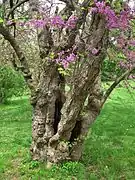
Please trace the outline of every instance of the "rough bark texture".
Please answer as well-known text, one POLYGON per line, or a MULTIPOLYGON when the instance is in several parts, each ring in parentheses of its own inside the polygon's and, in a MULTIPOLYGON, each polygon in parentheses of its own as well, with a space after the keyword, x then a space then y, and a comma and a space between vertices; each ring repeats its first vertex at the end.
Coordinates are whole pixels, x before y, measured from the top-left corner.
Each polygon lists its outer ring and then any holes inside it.
MULTIPOLYGON (((45 70, 41 77, 40 85, 36 94, 36 99, 34 104, 33 133, 33 140, 31 150, 33 158, 34 159, 45 161, 53 163, 58 163, 67 160, 79 160, 81 156, 83 144, 84 141, 90 126, 96 118, 100 112, 100 104, 101 96, 98 82, 99 78, 101 64, 105 57, 105 49, 107 45, 107 32, 105 28, 105 22, 104 17, 96 16, 97 19, 91 25, 91 29, 89 38, 87 39, 87 43, 91 46, 96 48, 100 47, 100 52, 96 55, 91 55, 88 60, 82 64, 82 68, 75 74, 73 86, 71 91, 67 95, 66 100, 64 93, 63 83, 60 76, 56 65, 52 63, 45 64, 45 70), (88 97, 88 102, 85 108, 85 102, 88 97)), ((40 43, 41 54, 43 55, 42 58, 47 56, 48 52, 42 47, 46 47, 47 50, 51 41, 46 40, 47 45, 40 43)), ((42 33, 40 33, 40 39, 42 33)), ((51 38, 51 35, 47 37, 51 38)))
POLYGON ((59 75, 56 67, 54 70, 54 65, 48 65, 48 71, 46 70, 42 76, 42 82, 36 96, 36 100, 33 104, 33 130, 32 134, 33 140, 31 148, 32 156, 34 160, 38 160, 47 161, 52 163, 56 163, 67 160, 79 160, 81 156, 82 151, 83 143, 88 131, 90 126, 95 119, 98 115, 100 111, 100 97, 101 99, 99 88, 97 81, 99 73, 99 70, 96 66, 96 69, 92 71, 89 71, 88 76, 84 81, 82 78, 79 88, 75 87, 71 93, 70 93, 65 101, 63 94, 60 87, 61 79, 57 80, 59 75), (85 108, 84 105, 86 98, 89 93, 87 106, 85 108), (81 110, 84 108, 84 112, 81 110))
POLYGON ((41 76, 40 84, 38 89, 33 96, 32 102, 33 108, 33 128, 32 126, 33 133, 32 131, 33 142, 31 148, 33 159, 44 160, 46 160, 47 156, 47 152, 48 142, 51 137, 56 133, 58 124, 60 120, 60 111, 63 104, 63 101, 62 96, 60 90, 61 77, 59 77, 59 74, 56 67, 53 63, 50 63, 46 64, 45 69, 42 75, 41 76))

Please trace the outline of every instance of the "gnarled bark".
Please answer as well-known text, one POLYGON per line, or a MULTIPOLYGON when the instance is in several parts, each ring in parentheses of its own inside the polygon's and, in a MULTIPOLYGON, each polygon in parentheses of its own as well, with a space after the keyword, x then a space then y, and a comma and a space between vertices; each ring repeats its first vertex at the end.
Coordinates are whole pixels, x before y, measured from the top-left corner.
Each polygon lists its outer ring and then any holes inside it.
POLYGON ((52 163, 56 163, 67 160, 79 160, 81 156, 83 144, 87 133, 91 124, 97 117, 100 111, 100 92, 98 88, 97 84, 95 80, 98 78, 99 70, 93 72, 93 77, 91 73, 88 73, 89 77, 85 79, 79 87, 81 88, 80 91, 74 90, 68 98, 63 100, 63 93, 60 88, 60 81, 58 82, 58 73, 54 67, 50 70, 51 64, 48 68, 49 72, 49 76, 47 70, 42 78, 43 78, 42 84, 39 90, 37 98, 33 105, 34 109, 33 125, 32 130, 33 128, 33 140, 31 148, 32 156, 34 160, 38 160, 47 161, 52 163), (82 112, 87 95, 90 92, 88 99, 87 107, 85 109, 85 115, 82 115, 83 111, 82 112))
MULTIPOLYGON (((45 70, 41 78, 39 87, 36 96, 34 106, 33 133, 33 140, 31 150, 33 159, 38 159, 52 163, 56 163, 67 160, 79 160, 81 156, 83 144, 86 135, 89 129, 91 123, 95 120, 98 115, 100 111, 100 91, 98 90, 97 81, 100 71, 101 64, 104 59, 105 55, 105 49, 107 45, 107 32, 105 26, 105 21, 103 17, 97 15, 97 21, 91 24, 92 28, 91 33, 87 41, 89 45, 95 48, 100 48, 99 54, 95 55, 91 54, 88 61, 82 63, 82 68, 78 70, 78 71, 73 78, 73 86, 71 91, 67 95, 66 99, 64 101, 64 88, 62 88, 62 82, 56 64, 50 61, 46 61, 44 57, 48 55, 48 51, 44 51, 42 58, 46 62, 45 66, 45 70), (86 108, 85 103, 88 96, 88 103, 86 108), (85 115, 81 114, 85 113, 85 115)), ((41 54, 44 49, 44 44, 40 44, 41 54)), ((47 38, 45 43, 50 44, 47 38)), ((46 49, 50 46, 45 45, 46 49)), ((41 33, 44 35, 42 37, 45 37, 45 33, 41 33)), ((54 44, 54 49, 58 50, 57 49, 54 44)), ((38 40, 43 39, 39 35, 40 39, 38 40)), ((47 37, 50 39, 51 35, 47 37)), ((48 29, 44 29, 44 32, 48 29)))
POLYGON ((45 69, 43 73, 40 78, 40 84, 37 91, 33 95, 31 103, 32 103, 33 107, 33 119, 32 134, 33 140, 31 148, 33 159, 41 160, 45 160, 47 155, 47 148, 49 139, 56 133, 58 124, 60 120, 60 111, 63 104, 63 94, 61 94, 60 88, 61 82, 61 78, 58 73, 57 68, 54 64, 55 63, 49 62, 51 63, 46 64, 45 69))

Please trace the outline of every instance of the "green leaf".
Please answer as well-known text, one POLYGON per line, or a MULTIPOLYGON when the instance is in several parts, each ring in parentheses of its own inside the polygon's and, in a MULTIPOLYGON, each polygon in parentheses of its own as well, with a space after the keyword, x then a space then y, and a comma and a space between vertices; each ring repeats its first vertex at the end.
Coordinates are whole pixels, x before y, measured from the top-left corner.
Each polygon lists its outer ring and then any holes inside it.
POLYGON ((59 73, 63 75, 64 76, 69 76, 70 75, 69 72, 68 72, 64 69, 61 67, 58 68, 59 73))
POLYGON ((0 23, 3 23, 4 22, 2 18, 0 18, 0 23))
POLYGON ((55 54, 53 53, 55 52, 51 52, 49 56, 51 59, 54 59, 55 54))

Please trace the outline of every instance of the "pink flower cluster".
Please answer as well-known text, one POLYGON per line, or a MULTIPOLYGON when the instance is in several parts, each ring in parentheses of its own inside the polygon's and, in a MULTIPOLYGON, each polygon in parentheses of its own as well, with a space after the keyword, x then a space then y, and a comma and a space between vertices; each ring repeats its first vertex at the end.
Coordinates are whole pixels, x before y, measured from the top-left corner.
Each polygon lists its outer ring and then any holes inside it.
POLYGON ((92 53, 93 55, 97 55, 99 53, 100 49, 94 48, 90 45, 86 45, 86 49, 87 51, 92 53))
POLYGON ((60 28, 65 28, 74 29, 76 25, 77 19, 77 18, 78 17, 74 16, 69 17, 69 18, 66 22, 59 16, 53 16, 55 17, 51 18, 50 24, 53 26, 60 28))
POLYGON ((131 75, 127 78, 131 79, 135 79, 135 75, 131 75))
POLYGON ((65 23, 63 19, 59 16, 55 16, 51 18, 50 21, 50 25, 60 28, 64 28, 65 27, 65 23))
POLYGON ((129 59, 127 60, 130 60, 135 61, 135 40, 129 40, 124 37, 120 36, 117 40, 117 47, 118 47, 123 50, 124 55, 129 59))
POLYGON ((97 55, 99 51, 99 49, 93 48, 91 52, 92 52, 93 55, 97 55))
POLYGON ((135 50, 134 45, 135 47, 135 41, 133 40, 129 40, 124 37, 123 38, 122 36, 118 38, 117 41, 117 47, 121 48, 124 55, 126 58, 126 63, 125 61, 121 61, 120 63, 120 67, 124 69, 128 69, 132 68, 132 67, 135 63, 135 50))
POLYGON ((106 4, 104 1, 100 2, 97 2, 97 0, 95 0, 95 6, 97 7, 92 8, 92 12, 97 13, 98 13, 102 14, 106 16, 107 24, 108 28, 113 29, 111 28, 127 29, 125 28, 129 27, 129 22, 132 17, 130 8, 127 6, 125 6, 125 9, 123 11, 122 10, 118 16, 112 8, 111 10, 111 7, 107 5, 106 4))
POLYGON ((133 65, 133 63, 132 62, 120 61, 119 66, 120 68, 125 69, 131 69, 133 65))
POLYGON ((121 36, 117 38, 117 47, 121 48, 121 49, 125 48, 125 47, 127 44, 127 39, 125 37, 121 36))
MULTIPOLYGON (((19 26, 23 27, 27 26, 28 27, 41 28, 45 26, 46 25, 50 25, 48 26, 59 28, 74 29, 76 25, 77 19, 77 17, 75 16, 68 17, 70 18, 66 21, 65 21, 59 16, 55 16, 50 18, 49 17, 43 20, 41 19, 32 19, 26 22, 21 21, 19 22, 20 21, 17 22, 19 26)), ((8 24, 12 23, 9 20, 8 24)))
POLYGON ((65 28, 74 29, 76 25, 76 23, 78 19, 76 16, 73 16, 69 17, 69 18, 65 25, 67 27, 65 28))
POLYGON ((127 58, 133 62, 134 60, 135 62, 135 51, 129 50, 127 50, 126 53, 127 58))
POLYGON ((135 40, 133 39, 134 40, 129 40, 125 37, 123 36, 119 36, 117 39, 117 46, 122 49, 126 49, 125 48, 130 46, 132 47, 135 47, 135 40))
POLYGON ((24 25, 37 28, 41 27, 41 28, 45 26, 47 23, 46 21, 42 20, 38 19, 40 20, 33 19, 31 20, 24 25))
POLYGON ((135 46, 135 40, 130 40, 129 43, 131 46, 135 46))
POLYGON ((58 53, 58 58, 54 60, 59 64, 61 64, 64 68, 68 68, 68 67, 70 63, 75 61, 77 57, 76 56, 72 51, 69 55, 65 56, 65 51, 60 51, 62 52, 58 53))

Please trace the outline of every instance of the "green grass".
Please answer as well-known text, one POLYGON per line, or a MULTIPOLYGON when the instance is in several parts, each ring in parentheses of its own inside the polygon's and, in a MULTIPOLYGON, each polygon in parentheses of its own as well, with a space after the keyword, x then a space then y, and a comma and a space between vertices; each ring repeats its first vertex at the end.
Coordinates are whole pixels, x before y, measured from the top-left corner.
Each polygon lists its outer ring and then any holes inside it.
POLYGON ((135 93, 131 95, 126 89, 122 88, 118 88, 112 95, 105 105, 101 113, 101 114, 91 128, 85 143, 82 160, 79 162, 68 162, 61 165, 52 167, 52 169, 47 170, 45 164, 34 161, 32 161, 29 153, 29 149, 31 141, 31 122, 32 110, 30 105, 27 99, 25 98, 13 100, 7 105, 0 105, 0 180, 69 180, 135 180, 135 93))

